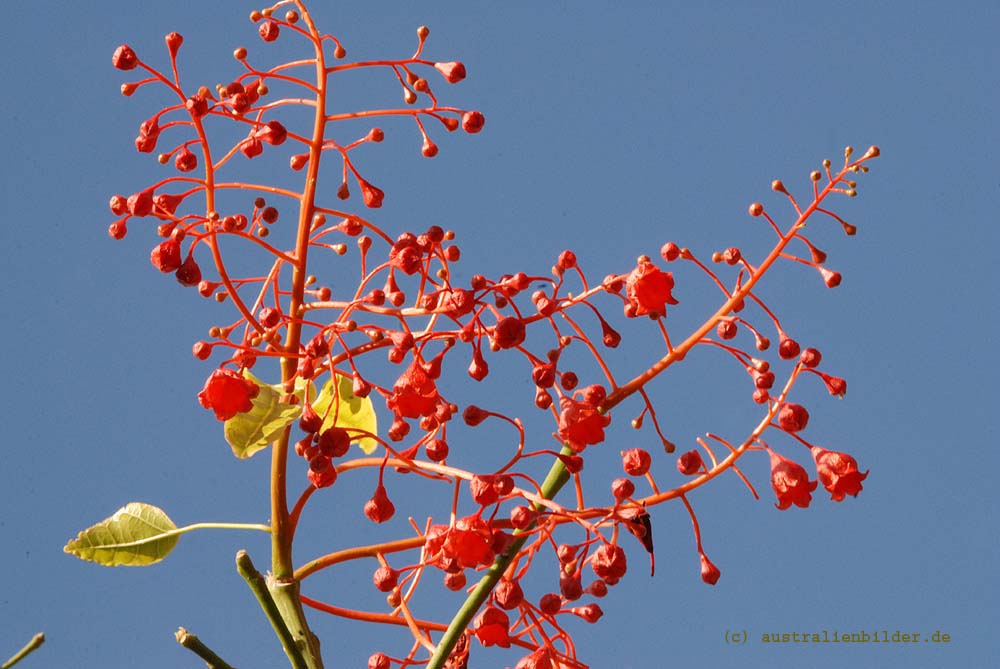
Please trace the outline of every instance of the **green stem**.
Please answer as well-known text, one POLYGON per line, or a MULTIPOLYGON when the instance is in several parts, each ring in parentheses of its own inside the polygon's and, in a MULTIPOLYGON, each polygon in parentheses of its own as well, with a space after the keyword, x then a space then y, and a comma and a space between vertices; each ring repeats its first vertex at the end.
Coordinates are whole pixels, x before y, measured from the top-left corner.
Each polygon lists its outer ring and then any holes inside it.
POLYGON ((33 636, 31 640, 19 651, 8 660, 0 665, 0 669, 8 669, 16 664, 43 644, 45 640, 44 633, 40 632, 33 636))
MULTIPOLYGON (((505 553, 497 557, 493 565, 489 568, 458 611, 439 642, 433 655, 426 669, 442 669, 457 642, 499 581, 501 577, 528 539, 528 534, 538 523, 533 523, 525 530, 514 530, 515 539, 505 553)), ((543 498, 551 500, 571 478, 561 459, 556 458, 541 487, 541 494, 543 498)), ((567 446, 562 449, 561 455, 570 455, 575 452, 567 446)), ((535 504, 535 509, 540 512, 544 507, 535 504)))
POLYGON ((176 641, 182 646, 190 650, 207 662, 208 669, 235 669, 231 665, 226 662, 210 649, 195 635, 190 633, 181 626, 175 634, 176 641))
POLYGON ((269 583, 265 579, 255 568, 249 556, 244 549, 237 553, 236 560, 238 572, 245 579, 275 631, 281 643, 286 654, 292 663, 293 669, 313 669, 304 659, 302 650, 286 624, 282 612, 272 595, 269 583))

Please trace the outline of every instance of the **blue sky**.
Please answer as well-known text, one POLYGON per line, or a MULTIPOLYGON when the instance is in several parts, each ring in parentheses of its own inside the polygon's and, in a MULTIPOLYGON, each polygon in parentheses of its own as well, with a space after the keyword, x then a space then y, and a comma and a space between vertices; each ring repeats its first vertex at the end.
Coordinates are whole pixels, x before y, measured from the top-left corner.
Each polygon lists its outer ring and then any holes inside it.
MULTIPOLYGON (((991 666, 997 663, 996 497, 996 303, 998 88, 1000 11, 994 2, 966 2, 945 11, 933 3, 738 3, 432 3, 367 2, 315 9, 316 21, 343 40, 352 59, 408 55, 417 25, 430 25, 429 58, 465 61, 468 80, 436 91, 454 105, 482 109, 488 123, 480 136, 440 136, 438 158, 420 158, 418 133, 409 123, 386 124, 387 141, 364 156, 364 170, 388 195, 375 220, 391 233, 437 224, 457 231, 466 273, 547 272, 560 250, 572 248, 593 278, 622 271, 670 239, 704 255, 737 244, 751 257, 765 250, 769 234, 745 213, 755 199, 788 216, 768 185, 776 177, 805 198, 808 174, 825 157, 837 163, 846 144, 883 149, 855 200, 837 202, 837 210, 860 228, 852 239, 825 223, 812 232, 845 282, 830 291, 805 267, 778 271, 761 291, 802 343, 823 349, 825 368, 849 379, 846 399, 830 400, 819 386, 801 391, 814 413, 808 436, 829 448, 851 452, 871 473, 860 496, 835 505, 819 494, 810 509, 775 510, 762 457, 745 468, 763 497, 756 503, 734 476, 692 494, 709 554, 724 574, 715 588, 700 583, 687 514, 675 503, 653 511, 658 571, 653 579, 635 567, 601 604, 607 616, 594 627, 575 627, 580 656, 594 667, 705 666, 991 666), (821 630, 949 633, 951 643, 801 646, 760 644, 760 634, 821 630), (747 645, 727 646, 726 630, 747 631, 747 645)), ((0 654, 13 652, 39 629, 50 639, 24 666, 200 666, 170 635, 183 624, 238 667, 280 666, 281 651, 231 563, 239 547, 266 565, 266 537, 230 532, 191 534, 163 564, 144 570, 104 569, 63 555, 64 541, 132 499, 158 504, 181 525, 204 520, 267 522, 266 457, 235 461, 214 418, 194 400, 211 366, 189 356, 190 344, 230 315, 157 274, 147 260, 153 237, 138 231, 119 243, 107 238, 109 195, 137 191, 163 172, 131 149, 137 124, 156 110, 156 95, 122 98, 110 53, 123 41, 164 64, 163 34, 183 33, 182 69, 192 81, 225 81, 236 72, 231 50, 241 44, 263 52, 244 3, 179 1, 151 6, 47 1, 9 6, 3 60, 5 144, 2 242, 7 449, 0 472, 3 592, 0 654)), ((757 421, 738 371, 703 353, 654 387, 672 438, 685 450, 706 430, 736 436, 757 421)), ((313 502, 297 554, 306 559, 370 530, 360 511, 373 481, 359 474, 313 502)), ((316 616, 329 666, 361 666, 375 645, 399 652, 406 639, 316 616)), ((677 328, 718 306, 700 276, 678 272, 677 328)), ((340 603, 371 596, 365 568, 316 578, 315 594, 340 603)), ((507 444, 505 435, 475 432, 467 448, 488 453, 507 444)), ((476 649, 472 666, 512 666, 517 656, 476 649)), ((619 365, 636 367, 656 353, 624 343, 619 365)), ((462 382, 452 392, 459 404, 489 395, 462 382)), ((594 460, 612 472, 617 442, 594 460)), ((347 83, 341 95, 367 95, 369 88, 347 83)))

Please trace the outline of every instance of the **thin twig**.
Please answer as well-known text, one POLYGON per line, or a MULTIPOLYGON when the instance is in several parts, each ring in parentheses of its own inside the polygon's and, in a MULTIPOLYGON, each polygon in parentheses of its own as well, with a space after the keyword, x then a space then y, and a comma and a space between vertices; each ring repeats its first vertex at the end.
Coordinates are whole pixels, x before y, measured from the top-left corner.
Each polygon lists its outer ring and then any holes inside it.
POLYGON ((193 652, 200 657, 206 662, 209 669, 235 669, 204 644, 197 636, 188 632, 184 627, 180 627, 175 634, 176 641, 182 646, 193 652))
POLYGON ((40 632, 33 636, 31 640, 19 651, 8 660, 0 665, 0 669, 8 669, 16 664, 21 660, 39 647, 44 643, 45 639, 44 633, 40 632))
POLYGON ((294 669, 306 669, 306 664, 301 651, 288 628, 267 586, 265 579, 255 568, 249 556, 245 550, 240 550, 236 557, 237 569, 240 574, 247 582, 251 590, 258 601, 280 640, 287 656, 291 661, 294 669))

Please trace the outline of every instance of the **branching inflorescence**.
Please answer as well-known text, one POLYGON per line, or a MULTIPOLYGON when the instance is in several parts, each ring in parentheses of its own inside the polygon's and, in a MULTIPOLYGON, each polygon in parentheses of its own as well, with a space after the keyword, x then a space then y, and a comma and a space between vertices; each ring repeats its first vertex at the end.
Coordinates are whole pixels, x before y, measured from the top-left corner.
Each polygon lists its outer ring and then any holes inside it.
POLYGON ((193 346, 196 358, 220 360, 198 397, 227 427, 227 437, 242 458, 267 445, 271 450, 272 595, 297 647, 291 659, 298 666, 322 666, 299 603, 337 615, 407 628, 414 639, 409 652, 394 658, 377 648, 368 667, 463 667, 472 643, 524 648, 518 669, 578 667, 569 618, 595 623, 603 613, 596 601, 625 575, 627 543, 653 553, 650 507, 677 498, 691 515, 702 580, 714 585, 721 572, 707 557, 689 494, 729 470, 756 492, 737 464, 751 451, 768 456, 778 509, 808 506, 819 481, 837 502, 860 492, 864 478, 853 457, 812 444, 801 436, 810 413, 788 398, 799 379, 817 377, 833 395, 843 396, 847 382, 820 369, 820 351, 799 346, 756 290, 759 282, 780 259, 807 265, 832 289, 842 281, 804 231, 815 214, 831 219, 852 236, 856 229, 825 206, 833 195, 856 195, 855 179, 880 152, 873 146, 857 158, 848 147, 842 167, 828 161, 810 175, 811 197, 801 203, 777 180, 771 190, 786 196, 795 215, 781 226, 759 202, 749 205, 749 215, 766 222, 776 240, 765 258, 752 262, 736 247, 712 254, 708 263, 689 249, 667 242, 655 257, 640 255, 633 267, 593 282, 571 250, 560 252, 550 273, 474 277, 464 286, 450 280, 460 255, 454 233, 437 227, 391 236, 371 220, 330 202, 355 200, 355 186, 366 208, 380 208, 385 194, 359 171, 351 154, 385 137, 378 126, 351 140, 338 137, 340 122, 408 117, 417 127, 426 158, 438 154, 433 130, 479 132, 485 126, 482 113, 442 105, 431 87, 464 79, 464 65, 424 59, 428 28, 419 27, 417 48, 410 58, 348 63, 339 39, 319 32, 301 1, 284 1, 251 15, 264 42, 297 38, 312 46, 312 56, 265 69, 253 63, 245 47, 233 53, 242 70, 230 84, 192 89, 182 83, 176 65, 181 35, 166 35, 171 72, 158 71, 125 45, 114 52, 114 67, 145 76, 121 86, 126 96, 154 82, 171 90, 177 100, 141 124, 134 146, 178 171, 133 195, 112 197, 110 236, 121 240, 129 229, 152 224, 162 239, 150 253, 152 265, 205 296, 236 307, 235 319, 193 346), (656 455, 639 447, 621 451, 622 472, 589 472, 610 479, 611 504, 587 505, 581 484, 588 448, 601 446, 614 409, 630 398, 639 403, 638 429, 651 429, 667 454, 676 448, 663 434, 648 384, 700 345, 721 349, 747 371, 749 392, 762 413, 758 424, 733 440, 709 433, 676 459, 677 480, 653 472, 656 455), (340 474, 359 468, 376 468, 379 482, 363 511, 374 524, 392 519, 397 506, 390 498, 394 471, 421 475, 428 484, 453 488, 452 508, 396 540, 338 550, 295 567, 291 546, 300 514, 315 491, 335 485, 340 474), (534 407, 551 418, 557 450, 544 438, 527 434, 520 418, 451 397, 444 379, 461 374, 486 384, 493 360, 522 367, 534 385, 534 407), (360 611, 299 594, 298 583, 322 570, 360 558, 374 561, 373 587, 387 595, 385 612, 360 611), (504 466, 479 472, 454 466, 448 428, 456 418, 471 427, 504 421, 519 435, 504 466), (402 107, 333 114, 326 111, 331 81, 343 72, 362 69, 387 71, 402 91, 402 107), (645 319, 662 337, 662 348, 634 378, 618 377, 600 351, 623 343, 610 321, 616 304, 626 319, 645 319), (668 306, 676 305, 674 263, 704 275, 720 290, 719 305, 696 330, 681 335, 668 327, 668 306), (466 591, 469 573, 480 577, 450 624, 430 620, 412 600, 420 580, 437 570, 450 590, 466 591), (288 169, 303 174, 301 191, 234 179, 242 161, 266 159, 282 145, 292 145, 288 169), (331 290, 309 260, 334 256, 357 264, 360 277, 349 292, 331 290), (552 550, 561 568, 546 592, 524 593, 520 583, 540 555, 552 550), (764 442, 770 429, 809 449, 818 482, 803 467, 764 442), (258 444, 236 438, 239 418, 268 410, 271 428, 258 444), (251 250, 268 260, 254 274, 244 276, 232 259, 251 250), (591 371, 576 373, 562 363, 569 348, 593 358, 591 371), (524 464, 547 453, 554 457, 549 475, 538 482, 524 464), (331 185, 318 179, 321 160, 340 165, 341 182, 331 185), (286 495, 301 470, 308 479, 306 491, 290 506, 286 495), (213 135, 222 123, 240 128, 236 140, 220 144, 213 135), (312 111, 312 127, 284 120, 295 107, 312 111), (276 373, 259 362, 270 359, 280 364, 280 379, 271 386, 256 377, 276 373), (374 410, 393 415, 384 434, 374 428, 374 410), (790 369, 783 377, 765 356, 774 350, 790 369), (473 498, 477 511, 460 515, 459 495, 473 498), (575 498, 560 503, 555 494, 572 481, 575 498), (573 544, 554 538, 568 527, 579 533, 573 544), (393 367, 368 362, 380 349, 393 367), (529 328, 533 342, 548 341, 543 351, 528 347, 529 328), (245 200, 230 206, 233 191, 245 200))

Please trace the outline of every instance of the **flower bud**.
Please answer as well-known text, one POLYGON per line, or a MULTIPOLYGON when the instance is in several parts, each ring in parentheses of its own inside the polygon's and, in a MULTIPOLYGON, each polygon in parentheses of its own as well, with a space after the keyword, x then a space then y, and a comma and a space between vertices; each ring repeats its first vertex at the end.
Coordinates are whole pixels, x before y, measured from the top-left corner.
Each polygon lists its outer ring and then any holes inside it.
POLYGON ((382 565, 373 573, 373 582, 376 588, 382 592, 390 592, 395 588, 398 582, 399 572, 386 565, 382 565))
POLYGON ((631 476, 644 476, 649 470, 651 463, 651 454, 643 449, 636 448, 621 452, 624 471, 631 476))
POLYGON ((701 578, 706 584, 715 585, 721 576, 721 572, 707 557, 704 553, 700 553, 701 571, 701 578))
POLYGON ((809 419, 809 413, 803 406, 792 403, 784 403, 778 413, 778 421, 779 427, 787 432, 792 433, 798 432, 802 430, 807 426, 809 419))
POLYGON ((121 45, 114 52, 112 60, 113 65, 116 69, 123 70, 129 70, 133 69, 137 66, 139 61, 137 56, 133 50, 127 45, 121 45))
POLYGON ((378 485, 372 498, 364 505, 364 513, 372 522, 381 523, 390 519, 395 514, 395 507, 389 499, 384 486, 385 485, 378 485))
POLYGON ((680 473, 688 476, 697 474, 704 468, 704 464, 700 454, 697 450, 691 450, 681 455, 678 459, 677 464, 677 468, 680 473))

